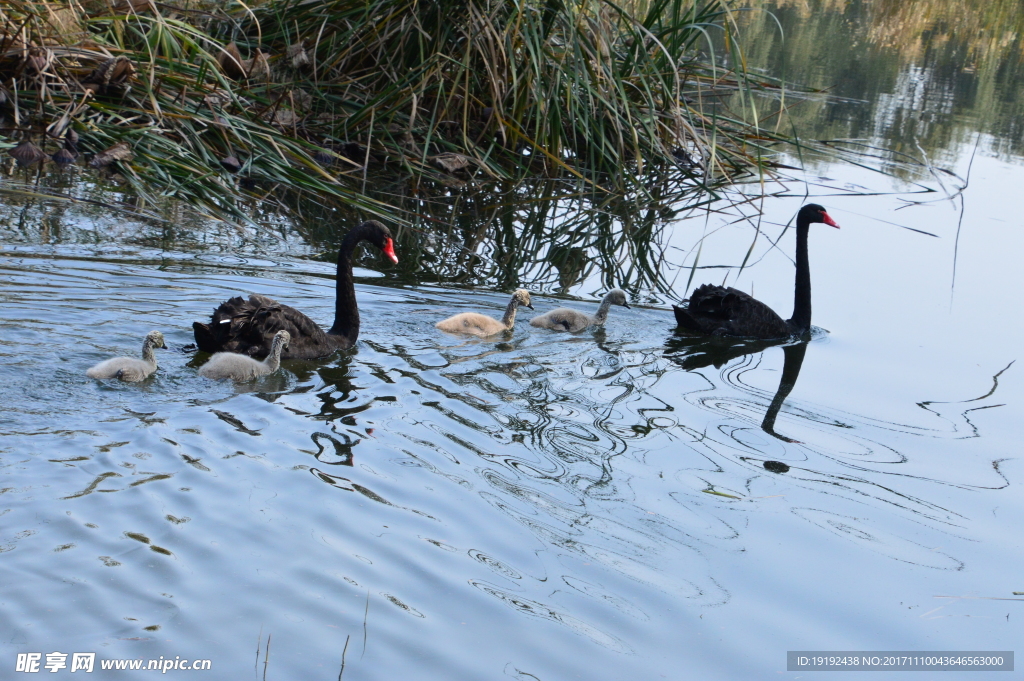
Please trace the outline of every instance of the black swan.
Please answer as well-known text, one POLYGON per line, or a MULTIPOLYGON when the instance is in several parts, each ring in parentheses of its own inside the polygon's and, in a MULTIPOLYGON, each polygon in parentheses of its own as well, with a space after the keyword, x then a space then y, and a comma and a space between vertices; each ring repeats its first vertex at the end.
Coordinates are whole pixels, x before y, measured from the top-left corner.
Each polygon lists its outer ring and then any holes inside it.
POLYGON ((280 366, 281 352, 289 346, 290 336, 288 331, 280 330, 274 336, 270 353, 264 361, 258 361, 250 357, 236 353, 228 352, 215 353, 198 371, 199 375, 207 378, 218 379, 231 379, 239 382, 252 380, 276 372, 280 366))
POLYGON ((673 307, 679 330, 700 335, 734 336, 770 339, 804 335, 809 332, 811 319, 811 291, 807 241, 810 223, 822 223, 839 228, 821 205, 807 203, 798 213, 796 223, 797 235, 796 258, 795 295, 793 315, 790 320, 784 320, 769 307, 746 293, 733 288, 714 285, 703 285, 694 290, 686 305, 673 307))
POLYGON ((290 338, 288 350, 282 354, 282 359, 312 359, 326 356, 337 350, 350 348, 356 343, 360 322, 352 276, 351 256, 358 242, 365 240, 376 246, 395 263, 398 262, 390 232, 386 226, 372 219, 351 229, 345 237, 339 250, 337 268, 335 314, 333 326, 326 332, 302 312, 255 293, 246 300, 241 297, 235 297, 221 304, 214 312, 210 323, 193 322, 195 338, 199 349, 206 352, 234 352, 261 358, 269 355, 275 334, 281 330, 288 331, 290 338))
POLYGON ((605 295, 599 308, 595 315, 591 315, 568 308, 557 308, 531 319, 530 324, 536 327, 573 333, 581 331, 593 325, 602 326, 606 321, 610 306, 614 304, 629 308, 626 293, 620 289, 613 289, 605 295))
POLYGON ((523 289, 517 289, 513 294, 501 321, 479 313, 471 312, 460 313, 439 322, 434 326, 445 332, 472 335, 484 338, 514 330, 517 308, 522 305, 532 310, 531 298, 529 292, 523 289))
POLYGON ((94 379, 115 378, 128 382, 137 382, 143 380, 157 370, 157 362, 153 348, 166 348, 165 340, 161 332, 155 330, 148 333, 144 340, 142 352, 142 359, 127 357, 117 357, 99 363, 87 370, 86 375, 94 379))

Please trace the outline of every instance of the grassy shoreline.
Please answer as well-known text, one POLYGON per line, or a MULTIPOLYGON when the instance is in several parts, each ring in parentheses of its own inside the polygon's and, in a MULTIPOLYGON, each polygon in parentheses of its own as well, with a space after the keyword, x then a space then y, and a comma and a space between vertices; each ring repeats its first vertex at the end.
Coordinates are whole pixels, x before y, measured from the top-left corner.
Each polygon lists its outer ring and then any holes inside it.
POLYGON ((709 189, 765 167, 763 151, 779 137, 760 128, 752 97, 745 118, 721 107, 721 97, 779 85, 724 69, 702 56, 710 32, 732 32, 729 9, 716 0, 652 0, 643 4, 560 0, 406 2, 401 0, 268 1, 252 6, 185 1, 179 6, 143 0, 83 3, 9 2, 0 12, 0 133, 18 158, 50 162, 18 143, 28 142, 51 158, 61 149, 124 180, 146 203, 173 196, 209 215, 247 220, 252 198, 279 203, 280 190, 340 203, 357 212, 401 219, 402 208, 369 196, 366 187, 377 177, 406 178, 410 184, 460 188, 469 184, 566 178, 607 196, 642 192, 651 178, 709 189))

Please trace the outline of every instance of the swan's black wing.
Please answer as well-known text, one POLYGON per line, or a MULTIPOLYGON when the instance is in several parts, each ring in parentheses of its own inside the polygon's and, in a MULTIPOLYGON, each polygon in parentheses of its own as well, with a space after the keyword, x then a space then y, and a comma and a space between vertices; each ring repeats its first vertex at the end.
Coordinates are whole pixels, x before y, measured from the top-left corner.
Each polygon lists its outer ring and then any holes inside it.
POLYGON ((246 300, 240 297, 234 297, 223 303, 215 310, 209 324, 192 323, 198 348, 207 352, 234 352, 262 359, 269 354, 274 336, 279 330, 288 331, 291 337, 288 350, 282 352, 281 359, 310 359, 324 356, 343 346, 344 337, 327 335, 313 320, 299 311, 265 296, 253 294, 246 300))
POLYGON ((769 307, 747 294, 734 288, 711 285, 704 285, 697 288, 683 306, 673 306, 678 326, 683 330, 700 335, 723 335, 766 339, 781 338, 791 335, 792 331, 787 323, 769 307))

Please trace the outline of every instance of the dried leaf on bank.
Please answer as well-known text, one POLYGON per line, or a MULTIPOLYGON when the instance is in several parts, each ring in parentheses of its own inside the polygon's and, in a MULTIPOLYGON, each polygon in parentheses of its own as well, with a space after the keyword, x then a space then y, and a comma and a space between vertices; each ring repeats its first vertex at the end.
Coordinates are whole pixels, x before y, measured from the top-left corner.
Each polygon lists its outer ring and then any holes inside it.
POLYGON ((216 89, 204 96, 203 100, 205 104, 213 108, 223 107, 232 101, 231 93, 225 90, 220 89, 216 89))
POLYGON ((137 69, 128 57, 120 56, 104 61, 87 76, 82 81, 82 89, 94 93, 102 93, 111 88, 125 86, 134 78, 137 69))
POLYGON ((432 165, 450 174, 463 170, 476 163, 473 159, 460 154, 449 152, 438 154, 427 159, 432 165))
POLYGON ((231 42, 218 54, 216 60, 222 71, 226 76, 234 80, 242 80, 246 79, 263 80, 269 79, 270 73, 268 55, 257 49, 253 59, 244 60, 235 42, 231 42))
POLYGON ((290 45, 287 49, 287 56, 293 68, 297 70, 307 67, 311 64, 309 56, 302 42, 290 45))
POLYGON ((222 71, 228 77, 235 80, 242 80, 245 76, 245 71, 242 58, 237 46, 234 42, 231 42, 218 54, 216 60, 222 71))
POLYGON ((47 16, 47 22, 56 34, 61 36, 63 44, 67 44, 72 41, 88 38, 88 32, 84 26, 83 17, 77 8, 70 6, 61 8, 55 3, 46 3, 47 16))
POLYGON ((29 76, 37 76, 43 74, 51 64, 54 56, 50 50, 37 47, 31 47, 25 58, 24 69, 24 73, 29 76))
POLYGON ((254 80, 267 80, 270 76, 270 69, 267 54, 257 50, 255 57, 251 60, 245 62, 247 77, 254 80))
POLYGON ((269 122, 276 126, 283 128, 290 128, 298 124, 302 117, 296 114, 292 110, 284 108, 280 108, 265 116, 269 122))
POLYGON ((89 165, 94 168, 101 168, 106 166, 115 161, 129 161, 134 157, 130 146, 127 142, 121 141, 113 145, 107 149, 95 155, 89 165))
POLYGON ((313 98, 311 94, 304 90, 297 88, 292 88, 289 92, 289 97, 295 109, 303 111, 309 111, 313 104, 313 98))
POLYGON ((224 169, 231 173, 237 173, 241 169, 242 165, 236 155, 231 155, 221 159, 220 164, 224 169))

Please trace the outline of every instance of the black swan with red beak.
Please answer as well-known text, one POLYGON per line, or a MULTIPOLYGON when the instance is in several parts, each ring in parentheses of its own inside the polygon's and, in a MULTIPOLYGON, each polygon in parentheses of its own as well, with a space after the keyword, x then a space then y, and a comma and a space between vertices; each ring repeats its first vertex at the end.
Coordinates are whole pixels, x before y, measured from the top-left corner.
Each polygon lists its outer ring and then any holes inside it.
POLYGON ((339 250, 337 267, 335 317, 332 327, 326 332, 315 322, 300 311, 262 295, 254 294, 246 300, 241 297, 231 298, 216 308, 209 324, 193 322, 194 335, 199 349, 206 352, 233 352, 261 358, 270 353, 274 338, 278 331, 287 331, 290 337, 287 350, 281 353, 281 359, 312 359, 326 356, 336 351, 350 348, 357 342, 360 321, 353 282, 351 256, 357 244, 365 240, 376 246, 394 263, 398 262, 391 233, 386 226, 371 219, 351 229, 345 237, 339 250))
POLYGON ((679 331, 699 335, 732 336, 771 339, 805 335, 810 331, 811 315, 811 291, 807 241, 810 223, 821 223, 840 228, 821 205, 807 204, 798 212, 797 219, 795 297, 793 315, 789 320, 784 320, 768 306, 736 288, 711 285, 703 285, 694 290, 688 301, 683 301, 684 305, 673 307, 679 331))

